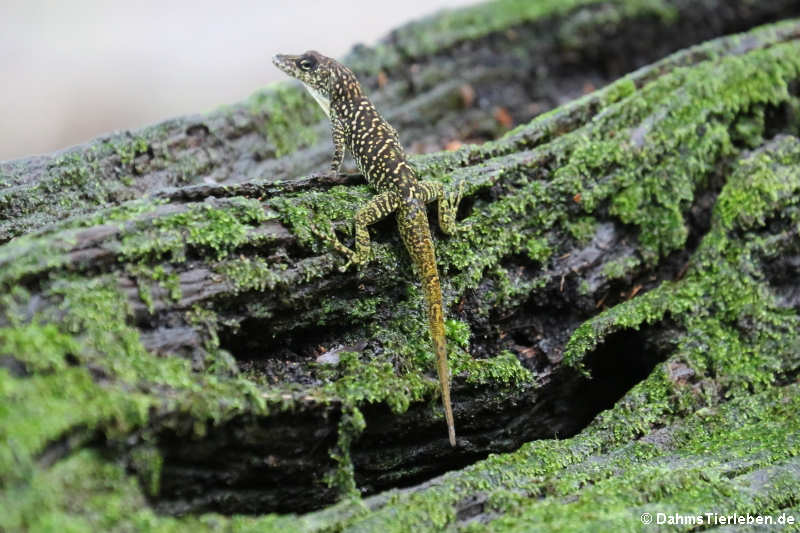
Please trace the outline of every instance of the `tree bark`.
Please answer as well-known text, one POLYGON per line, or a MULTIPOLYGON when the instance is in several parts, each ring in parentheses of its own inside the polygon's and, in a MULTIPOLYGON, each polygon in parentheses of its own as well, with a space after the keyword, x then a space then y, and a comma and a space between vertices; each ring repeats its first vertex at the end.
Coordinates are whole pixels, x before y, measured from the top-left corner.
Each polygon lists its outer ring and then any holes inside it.
POLYGON ((349 240, 351 213, 371 195, 358 175, 317 176, 330 159, 329 132, 312 100, 294 86, 281 86, 209 115, 176 119, 143 130, 113 134, 61 153, 0 164, 0 286, 0 385, 11 407, 0 421, 8 451, 0 456, 1 501, 24 500, 0 527, 40 527, 45 517, 123 528, 147 519, 165 529, 168 525, 282 527, 286 517, 224 518, 199 513, 311 512, 357 491, 364 495, 400 488, 365 500, 367 511, 348 502, 305 516, 297 528, 391 529, 401 515, 419 528, 487 524, 524 528, 532 521, 568 528, 582 520, 548 515, 551 502, 579 507, 611 493, 614 504, 596 518, 625 528, 639 522, 638 492, 656 464, 691 477, 704 458, 711 481, 667 477, 663 494, 651 493, 652 510, 686 503, 675 496, 687 482, 710 511, 719 479, 730 480, 727 511, 791 510, 799 495, 767 484, 741 496, 758 479, 796 479, 797 391, 800 240, 796 200, 800 178, 800 22, 788 21, 686 49, 595 90, 621 74, 699 40, 800 12, 797 2, 667 2, 656 5, 622 1, 585 3, 507 18, 469 27, 473 10, 455 11, 402 28, 375 49, 358 48, 347 58, 413 151, 461 148, 415 157, 420 175, 465 189, 458 235, 435 237, 446 300, 458 447, 447 444, 417 280, 391 220, 373 226, 374 260, 360 271, 339 272, 342 261, 309 231, 330 226, 349 240), (724 436, 737 428, 743 413, 774 433, 756 450, 759 434, 745 423, 733 448, 746 464, 722 461, 724 436), (105 492, 130 511, 127 517, 96 516, 90 495, 105 492), (566 104, 485 145, 466 143, 488 139, 561 103, 566 104), (82 471, 88 481, 72 493, 70 469, 82 471), (63 489, 57 497, 43 492, 42 483, 63 489), (48 513, 33 512, 45 500, 48 513))

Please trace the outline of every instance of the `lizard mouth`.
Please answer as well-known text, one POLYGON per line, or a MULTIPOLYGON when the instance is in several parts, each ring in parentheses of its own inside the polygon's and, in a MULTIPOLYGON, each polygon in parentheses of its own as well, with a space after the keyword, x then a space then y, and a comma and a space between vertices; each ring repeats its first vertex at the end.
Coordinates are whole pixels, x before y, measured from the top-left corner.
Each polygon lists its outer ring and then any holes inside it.
POLYGON ((286 59, 287 56, 281 54, 277 54, 272 57, 272 63, 282 71, 287 72, 286 59))

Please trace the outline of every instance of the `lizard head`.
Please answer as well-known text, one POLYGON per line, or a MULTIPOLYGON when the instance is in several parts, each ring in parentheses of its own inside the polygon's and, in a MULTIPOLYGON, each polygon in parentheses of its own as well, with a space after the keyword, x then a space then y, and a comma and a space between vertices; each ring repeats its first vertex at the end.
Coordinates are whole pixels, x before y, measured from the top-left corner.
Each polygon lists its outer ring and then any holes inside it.
POLYGON ((334 60, 315 51, 309 51, 301 55, 275 55, 272 60, 274 65, 290 76, 301 81, 326 113, 330 117, 330 103, 332 98, 352 97, 361 93, 360 85, 351 70, 334 60))

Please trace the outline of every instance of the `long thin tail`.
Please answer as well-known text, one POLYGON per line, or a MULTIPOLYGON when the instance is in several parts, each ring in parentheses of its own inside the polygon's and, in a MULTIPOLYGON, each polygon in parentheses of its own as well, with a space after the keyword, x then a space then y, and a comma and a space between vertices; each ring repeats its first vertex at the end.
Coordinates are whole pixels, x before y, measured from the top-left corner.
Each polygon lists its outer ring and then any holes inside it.
POLYGON ((441 296, 439 293, 438 314, 438 324, 434 324, 435 314, 433 310, 433 306, 429 306, 429 312, 430 328, 437 359, 437 369, 441 387, 442 399, 448 431, 450 444, 455 448, 456 442, 455 429, 450 397, 450 379, 442 315, 441 310, 441 296))
POLYGON ((430 278, 423 276, 424 288, 428 310, 429 326, 436 356, 438 375, 441 387, 442 400, 448 429, 449 439, 451 446, 456 446, 455 430, 450 395, 450 378, 448 362, 443 318, 441 290, 437 273, 434 265, 434 276, 430 278))
MULTIPOLYGON (((442 297, 434 250, 428 226, 427 219, 423 217, 424 223, 415 225, 416 238, 408 239, 404 236, 408 248, 420 271, 423 291, 427 307, 430 331, 437 362, 437 368, 441 389, 442 399, 451 447, 456 445, 456 440, 453 414, 450 397, 450 379, 447 355, 442 304, 442 297)), ((424 209, 421 214, 424 217, 424 209)))

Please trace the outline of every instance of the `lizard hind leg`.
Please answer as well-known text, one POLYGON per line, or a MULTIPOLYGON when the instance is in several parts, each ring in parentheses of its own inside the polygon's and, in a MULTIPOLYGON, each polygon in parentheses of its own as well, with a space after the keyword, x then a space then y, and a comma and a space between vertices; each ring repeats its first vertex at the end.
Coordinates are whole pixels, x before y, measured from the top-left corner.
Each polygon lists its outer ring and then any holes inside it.
POLYGON ((455 233, 457 229, 456 218, 458 207, 462 198, 464 181, 459 182, 457 189, 453 192, 446 191, 443 185, 438 182, 426 181, 419 184, 422 191, 421 198, 425 204, 438 199, 438 219, 440 228, 444 233, 449 235, 455 233))
POLYGON ((400 205, 399 197, 393 192, 385 192, 375 196, 365 205, 358 209, 354 217, 355 235, 355 250, 351 250, 342 244, 335 235, 327 234, 322 234, 317 230, 311 230, 331 245, 334 249, 346 256, 350 260, 339 270, 344 271, 352 264, 357 266, 367 263, 370 257, 370 239, 367 226, 379 221, 393 213, 400 205))
POLYGON ((309 230, 322 241, 343 255, 345 255, 349 260, 346 265, 340 268, 340 271, 345 271, 350 265, 355 254, 352 250, 341 243, 331 227, 327 233, 320 230, 312 224, 309 224, 309 230))

